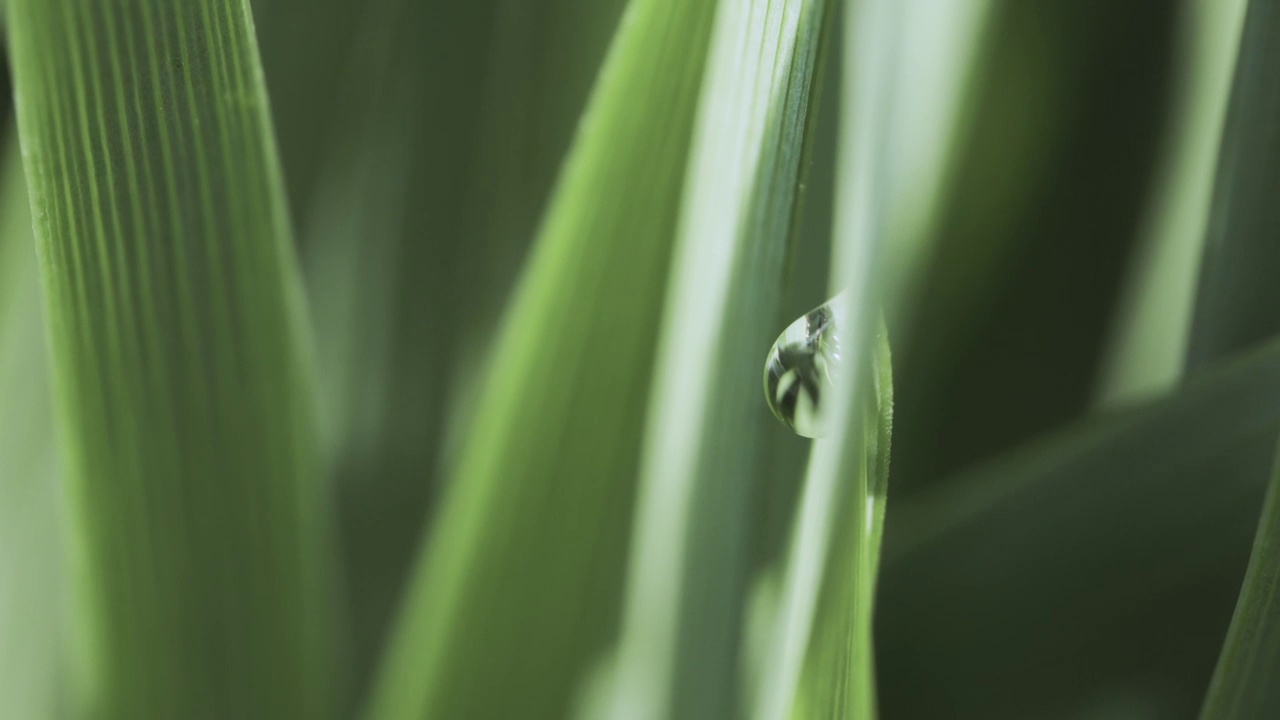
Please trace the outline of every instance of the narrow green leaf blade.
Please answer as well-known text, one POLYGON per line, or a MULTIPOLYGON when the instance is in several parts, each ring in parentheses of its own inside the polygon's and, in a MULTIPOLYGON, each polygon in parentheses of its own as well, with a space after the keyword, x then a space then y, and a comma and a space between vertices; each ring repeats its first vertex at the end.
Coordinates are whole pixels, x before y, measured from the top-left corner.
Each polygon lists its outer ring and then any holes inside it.
MULTIPOLYGON (((1280 333, 1280 290, 1273 272, 1280 262, 1279 212, 1274 199, 1280 184, 1280 89, 1274 80, 1280 68, 1280 1, 1250 0, 1246 14, 1217 174, 1214 201, 1187 364, 1195 371, 1280 333)), ((1233 618, 1200 714, 1205 719, 1263 717, 1280 712, 1280 652, 1280 603, 1276 603, 1280 571, 1277 548, 1280 543, 1280 469, 1273 467, 1272 478, 1233 618)), ((1252 458, 1273 457, 1274 443, 1259 443, 1249 451, 1252 458)))
POLYGON ((245 0, 174 3, 161 0, 15 0, 8 7, 20 132, 40 254, 54 361, 54 383, 68 489, 77 614, 74 665, 79 707, 99 717, 325 717, 333 705, 323 494, 313 469, 309 372, 301 341, 302 318, 287 215, 249 10, 245 0))
POLYGON ((793 528, 771 658, 754 717, 769 719, 822 716, 868 720, 876 716, 872 615, 885 510, 893 400, 888 335, 880 308, 891 326, 910 314, 911 289, 932 250, 937 212, 947 186, 948 166, 969 78, 988 3, 853 1, 846 3, 841 115, 837 168, 831 294, 846 290, 840 341, 845 364, 858 370, 854 380, 833 391, 833 437, 814 442, 793 528))
POLYGON ((564 717, 585 662, 603 649, 615 628, 642 423, 665 277, 714 4, 709 0, 634 0, 622 21, 529 262, 505 318, 457 465, 424 548, 368 713, 375 720, 458 717, 564 717))
POLYGON ((859 453, 865 462, 847 470, 857 476, 857 485, 865 488, 865 495, 854 492, 843 495, 831 537, 831 549, 823 571, 813 630, 804 660, 791 718, 876 718, 872 644, 872 600, 877 580, 884 523, 893 411, 891 358, 887 334, 883 330, 877 339, 872 399, 868 402, 860 425, 865 429, 859 453))
POLYGON ((851 717, 868 719, 872 713, 870 611, 874 580, 871 546, 872 520, 880 511, 864 512, 869 503, 883 503, 883 495, 871 497, 872 479, 867 472, 868 435, 877 431, 864 425, 860 410, 872 390, 863 377, 863 368, 871 366, 874 331, 870 328, 881 296, 876 274, 882 258, 886 220, 883 208, 889 193, 890 88, 897 58, 894 42, 900 26, 902 8, 880 0, 861 0, 847 3, 844 18, 844 48, 832 268, 832 295, 843 289, 840 338, 845 373, 853 380, 833 387, 830 396, 831 437, 815 440, 793 526, 773 643, 773 656, 752 716, 764 720, 784 720, 795 712, 806 656, 815 632, 826 569, 833 554, 834 529, 852 525, 848 539, 855 553, 848 568, 854 583, 844 606, 822 617, 848 621, 852 664, 847 673, 856 702, 851 717))
POLYGON ((1106 404, 1126 403, 1153 397, 1172 388, 1182 375, 1190 335, 1199 266, 1204 252, 1214 175, 1247 0, 1195 0, 1184 5, 1179 29, 1183 51, 1179 55, 1180 90, 1172 110, 1174 120, 1149 212, 1120 302, 1102 372, 1099 401, 1106 404))
POLYGON ((1250 0, 1247 8, 1215 180, 1214 195, 1187 360, 1190 373, 1280 333, 1280 283, 1276 282, 1275 269, 1280 266, 1280 203, 1274 202, 1280 186, 1280 84, 1275 81, 1280 68, 1280 3, 1275 0, 1250 0))
POLYGON ((752 548, 752 515, 764 468, 757 453, 768 432, 779 432, 760 391, 763 362, 776 335, 784 260, 796 208, 818 54, 829 6, 825 0, 751 1, 719 4, 694 137, 648 417, 621 642, 616 660, 612 716, 619 718, 731 718, 739 692, 737 656, 752 548))
POLYGON ((1201 712, 1203 720, 1223 720, 1270 717, 1280 713, 1280 463, 1273 472, 1250 562, 1228 634, 1201 712))

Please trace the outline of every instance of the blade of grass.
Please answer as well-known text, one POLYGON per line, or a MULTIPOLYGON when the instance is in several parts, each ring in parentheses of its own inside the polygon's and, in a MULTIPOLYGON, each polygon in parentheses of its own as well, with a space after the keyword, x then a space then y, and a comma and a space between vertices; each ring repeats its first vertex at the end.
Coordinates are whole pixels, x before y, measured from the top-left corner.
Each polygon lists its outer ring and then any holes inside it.
POLYGON ((417 0, 254 0, 257 23, 316 329, 323 451, 335 475, 356 687, 362 695, 410 570, 422 531, 475 405, 475 386, 484 369, 483 355, 527 248, 623 5, 622 0, 474 0, 464 3, 424 3, 417 0), (306 32, 298 32, 299 17, 306 17, 306 32))
POLYGON ((1200 715, 1205 720, 1270 717, 1280 713, 1280 458, 1273 471, 1250 561, 1232 621, 1200 715))
POLYGON ((974 115, 971 87, 981 65, 979 51, 985 36, 992 0, 901 0, 903 16, 896 84, 891 96, 895 107, 895 129, 891 136, 891 205, 886 211, 885 287, 899 288, 890 298, 896 307, 887 308, 888 317, 899 325, 910 319, 916 295, 905 288, 916 287, 931 256, 948 190, 955 181, 957 144, 967 131, 974 115))
POLYGON ((751 548, 751 518, 762 470, 757 451, 773 421, 759 388, 765 350, 776 335, 784 256, 795 213, 820 41, 828 8, 825 0, 721 2, 715 23, 687 178, 646 430, 622 634, 618 654, 612 716, 620 718, 716 718, 733 716, 740 628, 751 548))
POLYGON ((871 321, 880 298, 876 275, 886 224, 883 207, 889 193, 889 158, 885 149, 890 136, 892 83, 898 60, 895 39, 899 33, 902 7, 880 0, 853 0, 846 5, 841 106, 831 283, 833 293, 846 288, 840 333, 846 374, 853 380, 834 387, 831 393, 831 437, 815 441, 793 526, 773 644, 773 657, 753 716, 764 720, 783 720, 793 714, 832 545, 833 527, 852 523, 853 563, 844 570, 854 577, 848 604, 835 613, 849 617, 850 662, 846 677, 856 704, 851 710, 852 718, 868 718, 872 716, 870 610, 874 581, 873 547, 878 541, 876 523, 884 497, 870 495, 874 481, 867 472, 868 450, 879 429, 865 426, 858 410, 871 397, 861 369, 871 364, 871 321))
POLYGON ((160 0, 13 0, 8 13, 20 133, 40 255, 54 366, 54 386, 68 492, 77 623, 74 665, 77 709, 102 717, 325 717, 333 706, 324 503, 313 469, 309 369, 301 340, 303 320, 287 215, 248 5, 242 0, 176 4, 160 0))
POLYGON ((917 309, 907 323, 893 328, 898 414, 895 429, 894 489, 901 498, 1082 416, 1096 388, 1100 354, 1145 199, 1164 121, 1175 11, 1182 3, 1147 5, 1096 0, 1065 3, 994 2, 973 87, 972 118, 958 148, 926 277, 911 289, 917 309))
POLYGON ((504 321, 456 467, 425 545, 367 714, 376 720, 448 717, 563 718, 584 662, 603 648, 615 626, 642 423, 665 276, 714 3, 707 0, 634 0, 620 26, 530 259, 504 321))
POLYGON ((64 601, 57 466, 38 275, 26 188, 16 138, 10 138, 0 159, 0 398, 4 398, 0 421, 0 639, 0 718, 49 718, 56 717, 63 642, 64 601))
POLYGON ((939 202, 949 181, 952 150, 964 122, 966 89, 978 56, 975 49, 985 25, 988 2, 969 3, 961 7, 928 0, 900 3, 860 0, 846 4, 845 51, 832 274, 832 291, 850 288, 845 327, 841 328, 842 352, 859 371, 857 387, 839 389, 834 400, 837 411, 834 439, 815 441, 794 522, 773 646, 757 716, 767 718, 824 716, 862 718, 875 717, 871 621, 884 515, 893 398, 887 332, 882 325, 877 339, 870 328, 876 305, 885 307, 890 325, 909 313, 910 290, 931 251, 939 202))
MULTIPOLYGON (((1216 181, 1210 233, 1207 241, 1188 364, 1197 370, 1280 332, 1280 297, 1273 271, 1280 259, 1277 227, 1280 217, 1273 200, 1280 181, 1280 91, 1274 82, 1280 67, 1280 1, 1250 0, 1246 15, 1216 181)), ((1273 465, 1271 482, 1233 618, 1200 714, 1205 719, 1263 717, 1280 711, 1280 657, 1274 648, 1280 633, 1280 606, 1275 599, 1280 572, 1276 556, 1280 502, 1280 470, 1273 465)), ((1259 441, 1249 452, 1253 458, 1274 458, 1274 438, 1259 441)))
POLYGON ((477 346, 472 355, 483 355, 537 227, 604 55, 626 4, 625 0, 546 0, 536 4, 520 0, 499 0, 493 23, 477 149, 469 178, 468 221, 474 225, 477 251, 466 255, 468 281, 466 303, 474 313, 469 342, 477 346))
POLYGON ((871 634, 871 601, 879 568, 889 467, 893 406, 890 350, 886 331, 882 328, 873 365, 873 396, 866 406, 861 423, 866 430, 861 451, 865 461, 845 471, 857 477, 856 483, 866 488, 865 498, 853 492, 840 500, 845 505, 836 511, 838 520, 831 533, 831 547, 822 576, 811 636, 806 651, 790 718, 801 719, 819 717, 839 718, 876 717, 871 634))
POLYGON ((1106 406, 1153 397, 1173 387, 1181 376, 1189 340, 1197 274, 1204 248, 1212 189, 1213 171, 1222 135, 1232 72, 1237 58, 1246 0, 1199 0, 1185 4, 1180 25, 1182 84, 1172 112, 1176 120, 1169 137, 1151 208, 1121 299, 1102 373, 1098 401, 1106 406))
POLYGON ((1188 372, 1197 372, 1214 362, 1280 333, 1280 283, 1276 282, 1274 270, 1280 266, 1280 245, 1275 229, 1280 226, 1280 204, 1274 201, 1280 182, 1280 85, 1275 81, 1280 64, 1280 3, 1275 0, 1249 0, 1221 145, 1187 361, 1188 372))

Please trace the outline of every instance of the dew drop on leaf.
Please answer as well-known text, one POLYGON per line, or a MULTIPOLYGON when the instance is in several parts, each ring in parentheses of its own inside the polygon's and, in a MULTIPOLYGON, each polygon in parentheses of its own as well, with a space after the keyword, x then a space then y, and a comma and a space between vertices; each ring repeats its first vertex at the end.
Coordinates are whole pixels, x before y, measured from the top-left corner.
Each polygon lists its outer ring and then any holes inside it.
POLYGON ((839 295, 789 324, 769 351, 764 370, 764 385, 767 403, 776 417, 799 435, 812 438, 821 437, 825 432, 822 398, 828 395, 839 374, 840 356, 838 309, 844 306, 839 295))

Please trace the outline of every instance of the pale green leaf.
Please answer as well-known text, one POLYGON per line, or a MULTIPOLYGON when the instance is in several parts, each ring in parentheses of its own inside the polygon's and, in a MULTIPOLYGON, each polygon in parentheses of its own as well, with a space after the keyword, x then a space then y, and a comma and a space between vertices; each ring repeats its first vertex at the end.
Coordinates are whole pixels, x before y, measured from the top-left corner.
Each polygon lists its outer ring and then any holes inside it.
POLYGON ((54 717, 58 705, 64 629, 64 590, 60 530, 59 491, 45 335, 41 313, 39 280, 28 201, 16 139, 11 137, 0 161, 0 296, 0 436, 0 639, 0 717, 43 719, 54 717))
POLYGON ((893 409, 891 360, 888 339, 883 330, 876 342, 873 391, 860 423, 865 432, 857 454, 866 459, 846 472, 856 477, 854 491, 841 495, 820 588, 813 625, 790 718, 876 718, 871 636, 872 600, 878 572, 888 478, 893 409))
POLYGON ((1182 78, 1172 113, 1175 118, 1157 176, 1154 197, 1120 302, 1098 394, 1103 404, 1125 403, 1155 396, 1172 388, 1181 376, 1189 338, 1199 267, 1205 244, 1214 173, 1247 0, 1195 0, 1184 5, 1180 28, 1179 74, 1182 78))

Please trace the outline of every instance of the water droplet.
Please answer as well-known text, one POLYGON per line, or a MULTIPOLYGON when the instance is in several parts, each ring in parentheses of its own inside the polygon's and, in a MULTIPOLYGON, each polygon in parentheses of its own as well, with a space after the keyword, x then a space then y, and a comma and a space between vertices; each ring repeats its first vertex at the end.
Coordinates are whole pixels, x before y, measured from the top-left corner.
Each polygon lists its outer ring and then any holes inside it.
POLYGON ((844 306, 841 294, 796 320, 783 331, 769 352, 765 365, 764 383, 767 402, 776 417, 799 435, 812 438, 821 436, 825 433, 823 408, 820 402, 838 378, 841 357, 838 330, 840 309, 844 306))

